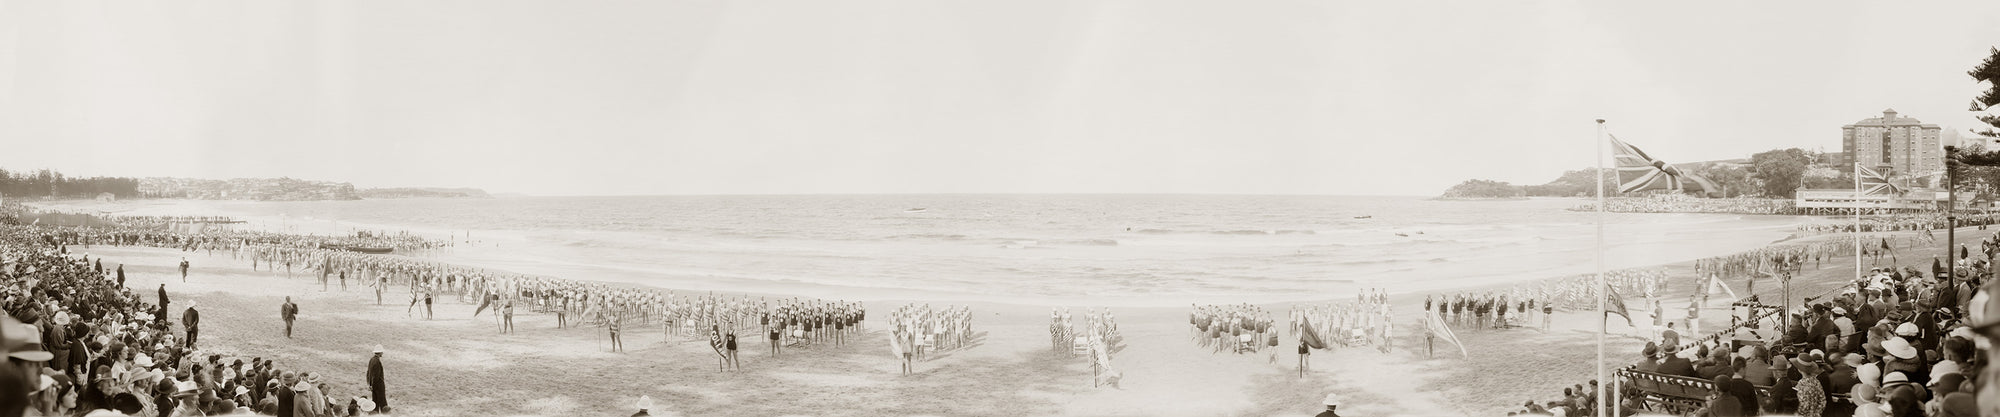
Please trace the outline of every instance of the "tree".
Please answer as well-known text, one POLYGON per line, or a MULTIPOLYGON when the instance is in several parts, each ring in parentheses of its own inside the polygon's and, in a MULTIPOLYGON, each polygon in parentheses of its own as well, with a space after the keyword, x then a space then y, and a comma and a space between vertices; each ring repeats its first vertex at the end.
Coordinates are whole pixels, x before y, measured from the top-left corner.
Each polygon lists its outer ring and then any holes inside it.
POLYGON ((1707 179, 1722 189, 1705 191, 1726 198, 1736 197, 1748 194, 1758 190, 1758 183, 1751 178, 1750 172, 1742 168, 1731 165, 1719 164, 1705 164, 1693 172, 1707 179))
MULTIPOLYGON (((1975 98, 1969 110, 1978 113, 1977 118, 1983 122, 1994 128, 2000 128, 2000 113, 2000 108, 1994 108, 2000 104, 2000 48, 1992 48, 1989 56, 1980 64, 1967 73, 1976 81, 1984 83, 1989 87, 1975 98)), ((1995 138, 2000 138, 2000 130, 1990 129, 1974 131, 1978 135, 1995 138)))
POLYGON ((1761 183, 1763 192, 1767 197, 1793 198, 1797 189, 1803 184, 1803 176, 1809 165, 1809 159, 1804 150, 1795 148, 1768 151, 1752 155, 1752 176, 1761 183))
POLYGON ((1522 189, 1507 182, 1473 179, 1451 187, 1441 197, 1448 198, 1520 198, 1525 194, 1522 189))
MULTIPOLYGON (((1558 178, 1542 185, 1534 185, 1522 186, 1523 191, 1529 196, 1552 197, 1583 197, 1594 196, 1593 188, 1597 186, 1597 179, 1591 176, 1592 169, 1577 170, 1567 171, 1558 178)), ((1600 173, 1604 178, 1605 195, 1616 195, 1618 180, 1615 170, 1605 169, 1600 173)))

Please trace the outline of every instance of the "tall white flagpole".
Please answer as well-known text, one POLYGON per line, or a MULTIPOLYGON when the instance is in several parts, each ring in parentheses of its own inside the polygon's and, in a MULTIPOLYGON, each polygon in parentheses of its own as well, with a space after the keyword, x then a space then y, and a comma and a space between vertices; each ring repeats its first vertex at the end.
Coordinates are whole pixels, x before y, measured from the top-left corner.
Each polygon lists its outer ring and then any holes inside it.
POLYGON ((1606 210, 1606 202, 1604 194, 1604 167, 1605 119, 1597 119, 1596 153, 1597 179, 1596 193, 1597 197, 1596 234, 1596 288, 1594 292, 1597 303, 1599 331, 1596 336, 1596 373, 1598 384, 1596 393, 1598 409, 1596 415, 1602 416, 1607 415, 1605 406, 1610 399, 1604 392, 1604 388, 1608 386, 1605 371, 1604 335, 1607 330, 1606 321, 1606 282, 1604 274, 1604 214, 1606 210))
POLYGON ((1862 255, 1860 231, 1861 227, 1861 218, 1860 214, 1861 206, 1861 196, 1859 176, 1860 174, 1860 162, 1854 161, 1854 192, 1852 201, 1854 202, 1854 224, 1853 237, 1855 249, 1855 268, 1854 277, 1858 278, 1861 277, 1861 262, 1862 255))

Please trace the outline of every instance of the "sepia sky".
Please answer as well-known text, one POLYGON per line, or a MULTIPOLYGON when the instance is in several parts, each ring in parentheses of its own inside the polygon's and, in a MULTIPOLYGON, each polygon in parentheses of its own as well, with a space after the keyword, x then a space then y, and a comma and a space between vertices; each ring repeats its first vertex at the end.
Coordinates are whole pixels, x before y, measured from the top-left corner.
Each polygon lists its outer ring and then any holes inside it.
POLYGON ((1432 195, 1468 177, 1537 184, 1592 163, 1593 118, 1605 118, 1616 135, 1669 162, 1735 158, 1782 146, 1839 151, 1840 126, 1893 108, 1908 116, 1962 130, 1973 126, 1965 107, 1977 88, 1964 73, 2000 42, 2000 1, 1899 2, 1307 1, 590 1, 268 1, 133 2, 0 0, 0 169, 55 168, 73 175, 306 178, 353 182, 358 186, 465 186, 538 195, 844 193, 1199 193, 1432 195))

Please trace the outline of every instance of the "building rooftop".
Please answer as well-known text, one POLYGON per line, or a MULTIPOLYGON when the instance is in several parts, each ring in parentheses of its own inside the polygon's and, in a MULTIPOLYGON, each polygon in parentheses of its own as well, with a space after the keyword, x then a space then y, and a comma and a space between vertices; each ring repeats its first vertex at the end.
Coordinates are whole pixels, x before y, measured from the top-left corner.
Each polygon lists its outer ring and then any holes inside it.
POLYGON ((1882 117, 1873 117, 1861 120, 1848 126, 1905 126, 1938 127, 1933 124, 1925 124, 1916 119, 1904 116, 1900 116, 1893 108, 1889 109, 1884 109, 1882 117))

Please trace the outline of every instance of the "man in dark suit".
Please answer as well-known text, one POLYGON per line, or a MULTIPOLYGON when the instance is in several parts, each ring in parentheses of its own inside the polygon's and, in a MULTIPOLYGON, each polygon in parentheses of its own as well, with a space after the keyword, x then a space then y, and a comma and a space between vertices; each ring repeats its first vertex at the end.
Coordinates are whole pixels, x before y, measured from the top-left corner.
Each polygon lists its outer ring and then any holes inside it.
POLYGON ((199 315, 196 309, 199 301, 191 301, 188 308, 183 312, 183 323, 186 329, 186 347, 190 349, 194 349, 199 331, 199 315))
POLYGON ((295 408, 295 401, 296 393, 293 388, 298 383, 297 379, 297 375, 291 372, 284 372, 281 378, 281 384, 276 391, 277 406, 276 417, 296 417, 295 408))
POLYGON ((291 338, 292 334, 293 324, 295 320, 298 309, 297 305, 293 303, 290 297, 286 297, 285 303, 281 305, 281 318, 285 323, 285 333, 287 338, 291 338))
POLYGON ((164 288, 164 284, 160 284, 158 291, 158 309, 156 313, 156 318, 155 322, 160 326, 171 326, 167 320, 169 301, 168 295, 164 288))
POLYGON ((1669 345, 1665 348, 1666 358, 1661 361, 1657 372, 1662 374, 1683 376, 1696 378, 1697 374, 1691 362, 1687 359, 1677 355, 1678 347, 1669 345))

